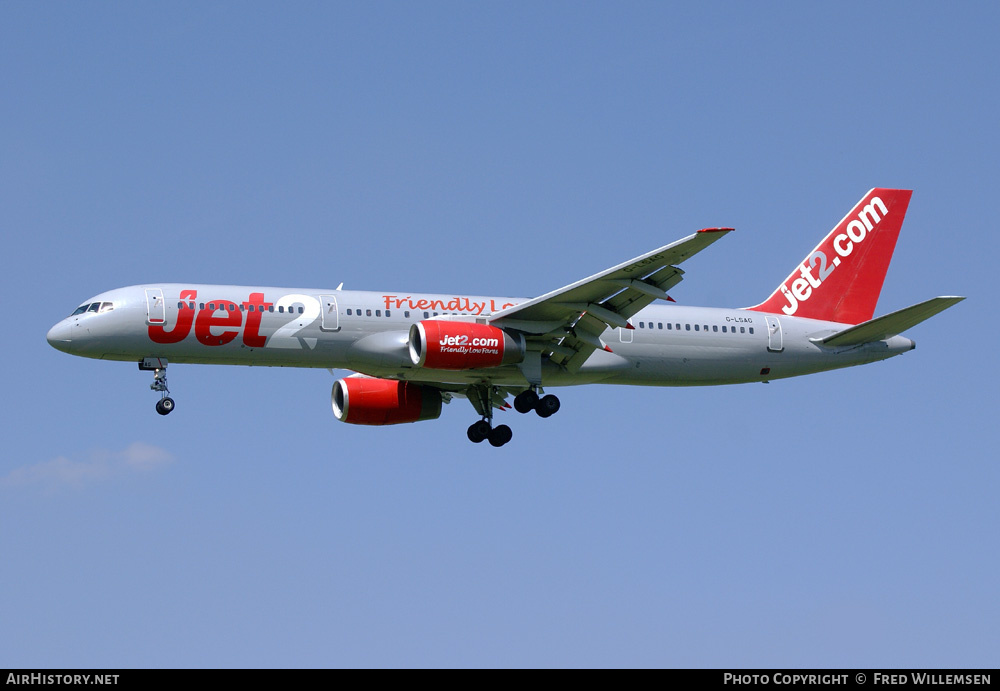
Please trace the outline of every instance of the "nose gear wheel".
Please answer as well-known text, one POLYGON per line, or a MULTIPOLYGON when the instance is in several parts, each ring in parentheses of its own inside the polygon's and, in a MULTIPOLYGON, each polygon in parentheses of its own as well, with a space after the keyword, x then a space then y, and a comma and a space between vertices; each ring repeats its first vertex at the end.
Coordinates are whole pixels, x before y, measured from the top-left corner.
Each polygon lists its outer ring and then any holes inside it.
POLYGON ((139 369, 145 371, 154 370, 154 380, 150 385, 150 389, 160 393, 160 400, 156 403, 155 408, 156 412, 163 416, 167 415, 175 409, 175 402, 169 395, 169 389, 167 384, 166 371, 167 365, 166 360, 159 358, 148 358, 139 364, 139 369))

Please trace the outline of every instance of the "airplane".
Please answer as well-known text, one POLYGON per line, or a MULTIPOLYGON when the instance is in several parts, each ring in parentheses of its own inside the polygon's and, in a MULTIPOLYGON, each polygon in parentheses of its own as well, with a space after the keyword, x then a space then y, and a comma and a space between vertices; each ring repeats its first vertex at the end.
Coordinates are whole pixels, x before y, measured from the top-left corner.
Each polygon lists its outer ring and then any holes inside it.
POLYGON ((140 370, 153 371, 152 389, 160 394, 155 410, 165 416, 176 408, 165 379, 168 363, 303 367, 353 370, 353 374, 337 380, 331 391, 332 411, 341 422, 365 425, 388 425, 436 419, 451 399, 466 397, 479 417, 467 430, 469 441, 501 447, 513 439, 510 426, 494 424, 494 411, 511 409, 548 418, 560 409, 560 400, 544 388, 588 384, 687 386, 763 382, 880 361, 914 349, 914 341, 899 334, 965 299, 957 296, 937 297, 873 319, 874 312, 912 191, 879 188, 871 189, 763 302, 745 309, 679 306, 668 293, 685 275, 678 265, 731 232, 733 228, 709 228, 533 299, 447 294, 329 290, 179 283, 137 285, 113 290, 90 298, 48 331, 47 341, 58 350, 83 357, 137 362, 140 370))

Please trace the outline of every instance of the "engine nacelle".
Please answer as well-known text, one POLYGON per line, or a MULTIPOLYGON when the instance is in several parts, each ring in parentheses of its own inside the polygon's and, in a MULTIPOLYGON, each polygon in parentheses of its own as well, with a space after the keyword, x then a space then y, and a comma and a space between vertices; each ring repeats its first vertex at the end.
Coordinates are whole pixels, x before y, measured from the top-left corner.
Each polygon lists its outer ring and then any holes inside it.
POLYGON ((408 342, 410 357, 414 365, 425 368, 449 370, 461 370, 496 367, 501 365, 518 363, 523 360, 525 351, 523 336, 519 341, 499 328, 485 324, 437 320, 425 320, 411 325, 408 342))
POLYGON ((339 420, 352 424, 373 425, 389 425, 435 419, 441 415, 442 399, 441 392, 434 388, 421 386, 407 382, 374 378, 352 377, 339 380, 334 384, 331 397, 333 411, 339 420))

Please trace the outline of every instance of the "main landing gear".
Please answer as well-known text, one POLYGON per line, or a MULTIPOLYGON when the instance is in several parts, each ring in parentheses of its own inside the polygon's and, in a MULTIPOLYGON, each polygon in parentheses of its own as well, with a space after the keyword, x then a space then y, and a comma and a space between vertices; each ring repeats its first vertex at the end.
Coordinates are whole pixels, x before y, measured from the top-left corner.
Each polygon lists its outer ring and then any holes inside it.
POLYGON ((525 414, 533 410, 537 413, 539 417, 545 418, 549 417, 558 411, 560 407, 560 400, 554 395, 546 395, 540 398, 534 389, 528 389, 517 395, 514 400, 514 408, 520 413, 525 414))
POLYGON ((484 419, 472 424, 468 429, 467 434, 470 441, 474 443, 480 443, 487 439, 491 445, 495 447, 501 447, 510 441, 513 435, 510 427, 503 424, 493 428, 490 421, 484 419))
POLYGON ((175 409, 175 402, 169 395, 166 376, 167 360, 159 358, 147 358, 138 364, 141 371, 154 371, 154 381, 150 385, 150 389, 160 393, 161 397, 155 406, 156 412, 163 416, 167 415, 175 409))
MULTIPOLYGON (((492 426, 492 405, 479 409, 481 413, 485 412, 483 419, 474 423, 468 428, 467 435, 470 441, 477 444, 487 440, 493 447, 500 447, 511 441, 513 434, 509 426, 505 425, 492 426)), ((552 395, 539 396, 535 388, 530 388, 517 395, 514 399, 514 409, 523 414, 534 410, 541 418, 548 418, 560 409, 560 401, 556 396, 552 395)))

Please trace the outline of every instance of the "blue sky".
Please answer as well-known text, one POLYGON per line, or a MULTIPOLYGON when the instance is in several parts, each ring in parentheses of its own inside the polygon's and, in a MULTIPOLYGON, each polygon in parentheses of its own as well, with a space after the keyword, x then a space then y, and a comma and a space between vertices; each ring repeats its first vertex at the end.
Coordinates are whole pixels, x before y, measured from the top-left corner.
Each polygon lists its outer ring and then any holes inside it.
POLYGON ((997 181, 996 3, 453 3, 0 4, 0 214, 6 315, 2 375, 4 427, 0 465, 0 667, 256 666, 998 666, 1000 606, 997 591, 996 322, 991 313, 997 235, 992 229, 997 181), (110 288, 159 280, 530 296, 541 294, 710 225, 738 230, 685 265, 686 280, 671 292, 681 304, 741 306, 761 301, 869 188, 877 186, 915 189, 877 312, 888 312, 936 295, 968 295, 969 300, 909 332, 918 350, 884 363, 761 386, 684 389, 589 387, 559 390, 563 409, 549 420, 516 416, 513 442, 499 451, 464 439, 473 409, 457 400, 434 422, 369 430, 337 423, 328 406, 332 375, 323 371, 176 365, 169 372, 177 409, 168 419, 155 415, 148 376, 132 365, 72 358, 46 345, 45 331, 88 297, 110 288))

